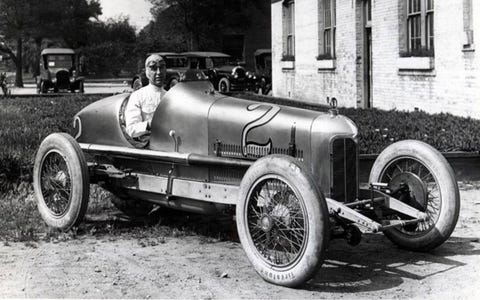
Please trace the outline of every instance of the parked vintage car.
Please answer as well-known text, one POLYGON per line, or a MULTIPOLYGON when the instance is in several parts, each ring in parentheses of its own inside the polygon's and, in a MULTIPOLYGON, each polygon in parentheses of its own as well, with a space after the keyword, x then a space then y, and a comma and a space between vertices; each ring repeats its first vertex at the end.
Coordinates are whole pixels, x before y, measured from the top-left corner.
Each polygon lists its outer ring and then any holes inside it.
POLYGON ((267 95, 271 92, 272 88, 272 66, 271 53, 271 49, 259 49, 254 52, 255 70, 255 80, 256 86, 255 91, 261 94, 267 95))
MULTIPOLYGON (((155 53, 150 53, 146 56, 153 54, 157 54, 161 56, 165 60, 166 66, 166 72, 165 89, 168 90, 180 81, 183 75, 187 69, 186 66, 186 57, 182 55, 176 53, 168 52, 157 52, 155 53)), ((144 86, 148 85, 149 81, 145 74, 145 68, 143 67, 138 74, 133 77, 131 85, 132 89, 136 90, 144 86)))
POLYGON ((40 66, 40 75, 36 78, 37 90, 38 93, 46 93, 51 90, 56 93, 62 90, 73 92, 77 91, 84 94, 84 77, 79 75, 76 68, 75 53, 74 49, 64 48, 47 48, 41 51, 40 66))
POLYGON ((185 52, 181 54, 187 57, 187 68, 203 71, 212 83, 215 89, 223 93, 228 93, 232 91, 238 91, 253 90, 255 85, 254 81, 248 75, 245 69, 234 61, 230 55, 217 52, 185 52))
POLYGON ((116 195, 115 205, 130 215, 148 214, 154 205, 207 214, 235 213, 239 238, 246 254, 258 274, 268 282, 291 287, 298 286, 313 277, 322 264, 330 238, 345 238, 352 246, 359 243, 363 231, 382 232, 394 243, 409 250, 426 251, 439 246, 450 236, 457 222, 460 204, 458 187, 453 171, 443 156, 432 147, 420 141, 408 140, 397 142, 389 146, 379 155, 370 172, 369 186, 360 189, 358 177, 358 129, 351 120, 337 113, 334 100, 329 112, 325 113, 234 98, 215 92, 209 81, 183 81, 169 90, 155 112, 152 122, 150 142, 147 148, 135 148, 125 135, 123 115, 130 94, 115 95, 93 103, 79 112, 74 119, 75 137, 62 133, 54 133, 45 138, 38 149, 34 166, 34 187, 40 213, 48 225, 64 230, 77 226, 83 219, 89 200, 89 184, 100 184, 116 195))

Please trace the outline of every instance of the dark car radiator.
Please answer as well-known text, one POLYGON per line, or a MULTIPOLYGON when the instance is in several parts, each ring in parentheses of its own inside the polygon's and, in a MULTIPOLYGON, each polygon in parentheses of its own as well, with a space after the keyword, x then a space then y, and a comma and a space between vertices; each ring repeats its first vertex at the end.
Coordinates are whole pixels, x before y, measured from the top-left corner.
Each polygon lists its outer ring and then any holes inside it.
POLYGON ((68 89, 70 86, 70 79, 68 71, 62 70, 60 71, 58 71, 56 75, 57 83, 57 87, 60 89, 68 89))
POLYGON ((358 176, 357 171, 357 144, 352 138, 338 138, 333 140, 331 147, 331 198, 337 201, 343 202, 354 201, 357 197, 357 180, 358 176))

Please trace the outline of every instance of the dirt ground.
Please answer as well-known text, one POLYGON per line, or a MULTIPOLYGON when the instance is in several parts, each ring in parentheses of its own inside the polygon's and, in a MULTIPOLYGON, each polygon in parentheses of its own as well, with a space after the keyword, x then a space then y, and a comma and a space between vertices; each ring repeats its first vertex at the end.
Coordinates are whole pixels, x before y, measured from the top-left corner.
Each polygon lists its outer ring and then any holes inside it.
MULTIPOLYGON (((1 243, 0 248, 0 298, 60 298, 277 298, 301 299, 308 298, 351 299, 394 299, 480 299, 480 188, 472 189, 464 186, 461 190, 462 206, 459 222, 451 238, 443 245, 430 253, 416 253, 398 249, 381 234, 365 234, 360 245, 353 248, 340 239, 331 242, 324 265, 314 279, 298 289, 283 288, 264 282, 255 272, 249 263, 240 244, 233 239, 226 241, 202 235, 158 234, 143 235, 128 233, 110 233, 81 235, 61 241, 18 243, 1 243)), ((90 217, 87 223, 106 222, 90 217)), ((115 218, 114 213, 105 218, 115 218)))

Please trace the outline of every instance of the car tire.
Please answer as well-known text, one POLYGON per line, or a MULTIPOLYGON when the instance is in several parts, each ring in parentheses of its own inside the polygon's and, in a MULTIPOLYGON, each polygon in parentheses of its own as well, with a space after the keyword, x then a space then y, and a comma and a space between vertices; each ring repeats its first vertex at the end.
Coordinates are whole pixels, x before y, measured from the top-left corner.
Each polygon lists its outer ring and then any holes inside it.
POLYGON ((77 225, 82 221, 88 206, 89 196, 89 176, 87 164, 83 153, 78 143, 70 135, 63 133, 53 133, 46 137, 42 142, 36 155, 33 173, 33 185, 39 211, 43 219, 50 226, 62 230, 67 230, 77 225))
POLYGON ((40 83, 39 92, 41 94, 47 93, 46 85, 45 81, 42 80, 40 83))
POLYGON ((369 183, 380 182, 389 183, 391 190, 395 190, 399 184, 408 184, 409 192, 404 199, 400 200, 426 213, 431 219, 413 225, 409 225, 399 228, 391 228, 384 231, 385 235, 394 243, 402 248, 417 251, 427 251, 439 246, 451 235, 457 223, 460 207, 460 200, 458 186, 453 170, 444 157, 435 149, 424 142, 412 140, 405 140, 390 145, 378 156, 370 172, 369 183))
POLYGON ((247 171, 242 180, 240 186, 238 203, 236 209, 236 218, 238 234, 245 253, 258 274, 268 282, 289 287, 296 287, 311 279, 322 265, 329 240, 329 216, 326 201, 308 170, 302 163, 291 157, 283 155, 270 155, 257 160, 247 171))
POLYGON ((84 83, 85 82, 81 81, 79 83, 79 93, 83 93, 85 92, 84 87, 84 83))
POLYGON ((230 82, 227 78, 223 78, 219 81, 218 86, 218 91, 221 93, 229 93, 230 91, 230 82))
POLYGON ((173 78, 170 82, 168 86, 168 89, 170 89, 180 82, 177 80, 179 79, 173 78))
POLYGON ((140 78, 135 78, 132 83, 132 89, 135 91, 143 87, 142 82, 140 78))

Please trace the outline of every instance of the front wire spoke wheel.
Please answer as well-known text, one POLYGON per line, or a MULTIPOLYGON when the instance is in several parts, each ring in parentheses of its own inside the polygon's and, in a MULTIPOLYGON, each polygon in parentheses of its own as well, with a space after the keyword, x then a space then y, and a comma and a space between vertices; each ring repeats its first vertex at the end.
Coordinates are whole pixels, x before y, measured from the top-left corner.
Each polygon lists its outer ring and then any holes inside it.
POLYGON ((247 220, 252 241, 258 251, 266 262, 277 267, 283 267, 292 263, 299 257, 305 244, 306 239, 305 237, 308 232, 308 226, 305 222, 304 213, 305 209, 290 187, 285 182, 278 178, 266 178, 257 184, 251 195, 248 202, 247 215, 247 220), (268 195, 267 200, 259 196, 262 194, 268 195), (292 216, 295 216, 297 222, 293 222, 292 216), (264 212, 260 214, 258 213, 259 209, 264 212), (266 234, 257 234, 262 231, 266 234))
POLYGON ((311 279, 322 265, 330 234, 328 208, 325 200, 308 168, 301 162, 289 156, 283 155, 269 155, 259 159, 248 169, 243 178, 239 190, 239 198, 236 208, 236 218, 238 234, 243 248, 249 260, 259 275, 268 282, 289 287, 296 287, 311 279))
MULTIPOLYGON (((387 168, 382 177, 381 182, 389 182, 391 190, 395 190, 399 189, 401 185, 406 185, 407 191, 400 195, 400 200, 421 211, 427 214, 427 219, 414 224, 403 226, 398 229, 404 233, 410 235, 421 235, 433 228, 439 217, 442 198, 439 192, 438 180, 434 176, 427 166, 423 164, 415 158, 402 158, 394 161, 387 168), (403 172, 395 172, 401 170, 403 172)), ((406 219, 405 215, 392 215, 393 219, 406 219)))
MULTIPOLYGON (((372 167, 369 180, 370 183, 379 182, 387 183, 392 192, 391 196, 400 201, 426 214, 426 220, 400 227, 384 229, 384 234, 393 242, 403 248, 416 251, 428 251, 439 246, 447 240, 455 228, 458 219, 460 207, 460 200, 458 187, 454 172, 443 155, 426 143, 413 140, 404 140, 391 145, 381 152, 372 167)), ((396 220, 400 219, 407 220, 412 218, 395 211, 387 210, 378 217, 396 220)))

